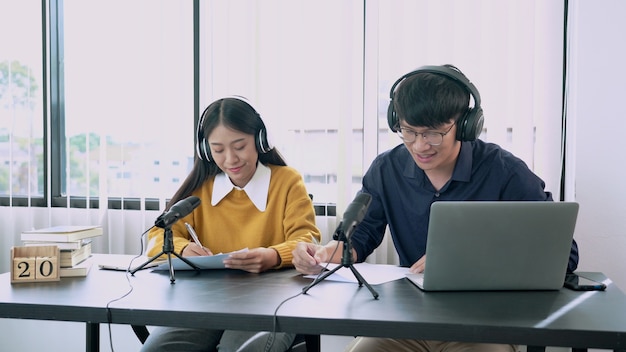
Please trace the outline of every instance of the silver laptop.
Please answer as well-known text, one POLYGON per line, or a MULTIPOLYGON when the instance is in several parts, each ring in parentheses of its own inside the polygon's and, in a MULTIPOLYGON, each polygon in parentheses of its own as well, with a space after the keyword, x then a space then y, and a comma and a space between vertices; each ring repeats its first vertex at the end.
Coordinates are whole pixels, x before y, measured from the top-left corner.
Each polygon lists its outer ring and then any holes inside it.
POLYGON ((579 206, 576 202, 512 201, 440 201, 432 204, 431 209, 426 250, 427 257, 425 271, 419 274, 407 274, 407 278, 424 291, 528 290, 556 290, 563 287, 579 206))

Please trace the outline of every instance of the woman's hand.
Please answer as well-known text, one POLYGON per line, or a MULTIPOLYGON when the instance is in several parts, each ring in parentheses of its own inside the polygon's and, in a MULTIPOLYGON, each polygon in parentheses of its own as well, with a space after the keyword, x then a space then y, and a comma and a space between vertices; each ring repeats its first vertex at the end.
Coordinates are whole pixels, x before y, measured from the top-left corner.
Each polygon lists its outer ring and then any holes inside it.
POLYGON ((254 273, 258 273, 266 271, 279 265, 280 263, 280 259, 277 251, 273 249, 259 247, 261 248, 255 248, 244 252, 232 253, 223 261, 226 268, 243 270, 254 273))
POLYGON ((202 247, 193 242, 190 242, 183 250, 181 254, 183 256, 204 256, 213 255, 213 254, 208 248, 204 247, 202 247))

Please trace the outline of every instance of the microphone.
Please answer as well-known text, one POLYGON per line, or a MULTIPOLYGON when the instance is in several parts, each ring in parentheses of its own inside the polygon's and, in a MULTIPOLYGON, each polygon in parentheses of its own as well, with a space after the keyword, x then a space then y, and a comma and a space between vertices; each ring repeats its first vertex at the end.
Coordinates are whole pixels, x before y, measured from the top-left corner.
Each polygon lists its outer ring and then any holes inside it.
POLYGON ((181 218, 191 213, 194 209, 200 205, 200 199, 194 195, 179 201, 172 206, 169 211, 165 212, 159 216, 155 222, 155 226, 162 228, 168 227, 177 221, 181 218))
MULTIPOLYGON (((345 212, 342 220, 337 229, 336 233, 343 233, 346 240, 350 237, 356 226, 362 221, 369 206, 371 201, 371 195, 364 193, 359 193, 352 202, 347 208, 345 212)), ((337 241, 337 236, 334 236, 337 241)))

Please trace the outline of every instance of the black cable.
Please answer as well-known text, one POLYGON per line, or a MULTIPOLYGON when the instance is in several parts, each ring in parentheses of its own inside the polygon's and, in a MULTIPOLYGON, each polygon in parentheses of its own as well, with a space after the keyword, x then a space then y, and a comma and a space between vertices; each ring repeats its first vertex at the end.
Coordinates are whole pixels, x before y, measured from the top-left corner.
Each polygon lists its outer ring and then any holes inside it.
POLYGON ((109 341, 111 352, 114 352, 114 348, 113 346, 111 325, 112 323, 112 313, 109 305, 126 297, 133 291, 133 287, 130 278, 130 271, 134 261, 140 257, 143 253, 144 249, 143 244, 143 238, 148 232, 152 227, 151 227, 146 230, 140 235, 140 254, 132 258, 127 267, 125 274, 126 279, 129 286, 129 290, 121 296, 117 298, 113 299, 106 304, 107 316, 107 323, 109 334, 109 341))
MULTIPOLYGON (((125 276, 129 286, 129 290, 121 296, 110 301, 106 304, 107 314, 107 323, 109 334, 109 341, 111 352, 114 352, 111 327, 112 321, 112 313, 110 307, 111 304, 128 296, 134 290, 130 278, 130 270, 134 261, 143 255, 143 238, 150 229, 150 227, 140 235, 140 254, 132 258, 125 272, 125 276)), ((285 303, 303 294, 304 290, 301 290, 300 292, 283 300, 276 308, 273 315, 273 326, 267 341, 264 351, 269 352, 273 345, 277 327, 277 313, 280 307, 285 303)), ((321 276, 327 269, 331 262, 327 262, 316 278, 313 282, 321 276)), ((339 247, 339 241, 337 244, 331 255, 332 259, 337 252, 339 247)))
POLYGON ((563 48, 563 62, 562 73, 563 77, 562 84, 562 107, 561 125, 562 129, 561 136, 561 169, 560 190, 559 201, 565 201, 566 181, 567 134, 568 104, 568 86, 567 82, 568 78, 568 69, 567 65, 568 57, 568 40, 569 34, 568 30, 569 10, 569 4, 568 0, 564 0, 564 25, 563 48))
MULTIPOLYGON (((305 292, 306 287, 298 293, 294 295, 283 300, 276 308, 273 315, 273 323, 272 330, 269 337, 265 347, 264 352, 269 352, 273 345, 277 327, 277 313, 279 309, 284 303, 301 295, 305 292)), ((328 268, 331 262, 327 262, 323 268, 317 276, 313 281, 314 283, 328 268)), ((332 259, 338 251, 340 241, 337 241, 337 245, 333 251, 330 258, 332 259)))

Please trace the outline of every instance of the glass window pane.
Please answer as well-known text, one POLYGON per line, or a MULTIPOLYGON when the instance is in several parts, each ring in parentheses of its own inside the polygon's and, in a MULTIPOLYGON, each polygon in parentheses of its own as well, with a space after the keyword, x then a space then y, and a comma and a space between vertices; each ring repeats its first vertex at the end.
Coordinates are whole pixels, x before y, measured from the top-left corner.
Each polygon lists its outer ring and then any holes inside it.
POLYGON ((42 68, 41 0, 9 0, 0 2, 0 12, 3 18, 0 22, 0 101, 0 196, 25 197, 42 197, 44 193, 44 159, 43 130, 44 114, 43 100, 44 86, 42 68))
POLYGON ((193 50, 192 1, 144 0, 130 1, 113 0, 104 2, 64 1, 65 55, 65 121, 69 178, 65 182, 66 195, 74 196, 127 197, 170 197, 191 169, 194 155, 193 50))
MULTIPOLYGON (((480 139, 499 144, 524 160, 532 168, 536 170, 547 149, 558 151, 546 164, 558 169, 559 163, 563 51, 563 3, 554 1, 434 0, 399 0, 391 2, 379 2, 379 94, 380 98, 379 115, 380 126, 387 126, 387 109, 391 87, 397 78, 423 65, 453 64, 461 69, 476 86, 480 93, 485 116, 484 131, 480 139)), ((389 148, 402 142, 388 128, 379 135, 380 144, 389 148)))
POLYGON ((200 60, 203 67, 201 95, 203 107, 219 97, 235 94, 247 97, 259 111, 267 126, 271 142, 285 157, 288 164, 300 171, 315 202, 336 202, 339 193, 353 195, 360 186, 362 167, 363 122, 362 117, 363 21, 363 2, 327 0, 297 1, 272 0, 252 1, 203 1, 201 43, 204 55, 200 60))

